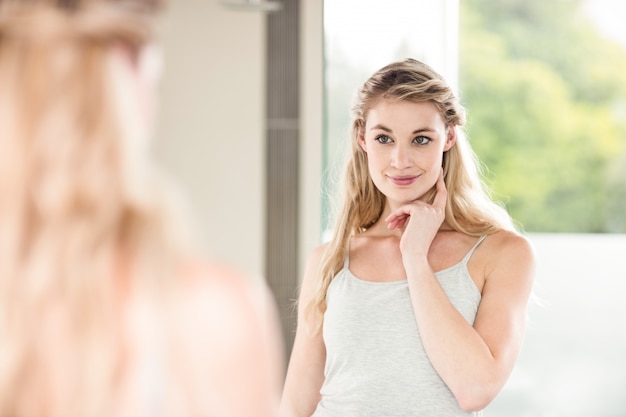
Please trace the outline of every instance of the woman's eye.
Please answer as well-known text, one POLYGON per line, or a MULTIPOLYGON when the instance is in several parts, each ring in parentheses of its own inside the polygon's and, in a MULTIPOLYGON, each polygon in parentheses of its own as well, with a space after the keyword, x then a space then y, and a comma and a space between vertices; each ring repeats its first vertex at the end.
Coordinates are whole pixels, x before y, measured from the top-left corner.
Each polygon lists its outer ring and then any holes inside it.
POLYGON ((389 137, 385 135, 380 135, 375 138, 375 140, 378 142, 382 144, 386 144, 392 142, 392 139, 389 137))
POLYGON ((420 145, 424 145, 429 143, 432 140, 427 137, 423 136, 419 136, 414 139, 414 142, 420 145))

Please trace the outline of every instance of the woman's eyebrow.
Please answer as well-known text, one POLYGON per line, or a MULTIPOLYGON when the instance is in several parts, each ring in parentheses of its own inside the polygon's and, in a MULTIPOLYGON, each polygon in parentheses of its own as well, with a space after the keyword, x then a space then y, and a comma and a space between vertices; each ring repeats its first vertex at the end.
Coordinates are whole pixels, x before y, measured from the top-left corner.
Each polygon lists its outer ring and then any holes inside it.
MULTIPOLYGON (((369 129, 372 130, 382 130, 389 133, 393 133, 393 130, 381 124, 376 124, 369 129)), ((413 131, 412 134, 417 134, 427 132, 435 132, 435 129, 428 127, 423 127, 425 128, 420 128, 413 131)))
POLYGON ((390 133, 394 132, 389 128, 381 124, 378 124, 371 127, 370 130, 382 130, 386 132, 390 133))
POLYGON ((423 127, 425 128, 421 128, 414 131, 411 133, 415 134, 427 132, 435 132, 435 129, 427 127, 423 127))

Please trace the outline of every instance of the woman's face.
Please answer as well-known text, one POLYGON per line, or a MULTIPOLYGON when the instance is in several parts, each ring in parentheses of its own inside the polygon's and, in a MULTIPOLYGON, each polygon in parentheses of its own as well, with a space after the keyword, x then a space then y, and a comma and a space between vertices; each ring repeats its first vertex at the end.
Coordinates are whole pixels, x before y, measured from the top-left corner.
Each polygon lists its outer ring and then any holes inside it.
POLYGON ((389 204, 394 207, 423 198, 427 192, 433 188, 441 171, 443 154, 455 144, 454 129, 447 129, 437 107, 432 102, 419 102, 382 100, 367 113, 363 134, 359 138, 359 144, 367 154, 369 172, 374 184, 387 198, 389 204))

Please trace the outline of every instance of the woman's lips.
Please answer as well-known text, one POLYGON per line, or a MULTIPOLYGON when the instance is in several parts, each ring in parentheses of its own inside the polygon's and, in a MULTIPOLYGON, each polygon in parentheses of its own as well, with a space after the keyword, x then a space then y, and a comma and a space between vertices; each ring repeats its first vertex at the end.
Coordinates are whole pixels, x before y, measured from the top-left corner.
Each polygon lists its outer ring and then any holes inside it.
POLYGON ((419 177, 417 176, 412 175, 410 176, 391 176, 387 177, 396 185, 401 186, 406 186, 411 184, 419 177))

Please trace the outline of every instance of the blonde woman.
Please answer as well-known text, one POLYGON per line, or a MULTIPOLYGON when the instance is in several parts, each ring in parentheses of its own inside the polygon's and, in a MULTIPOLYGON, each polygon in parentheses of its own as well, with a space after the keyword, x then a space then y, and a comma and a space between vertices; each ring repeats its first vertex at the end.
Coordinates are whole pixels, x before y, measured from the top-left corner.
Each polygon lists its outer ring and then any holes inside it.
POLYGON ((522 346, 526 309, 533 280, 533 252, 527 240, 515 231, 508 213, 489 199, 481 185, 474 156, 460 129, 464 122, 464 110, 445 81, 426 64, 410 59, 388 65, 377 72, 361 87, 353 112, 351 147, 345 178, 343 201, 332 240, 313 251, 308 262, 300 293, 298 326, 285 384, 281 409, 289 416, 395 417, 404 416, 452 417, 478 414, 494 399, 510 375, 522 346))
POLYGON ((210 416, 271 417, 277 412, 282 378, 280 344, 275 312, 265 285, 226 267, 200 261, 176 220, 179 205, 152 167, 147 152, 160 63, 153 43, 161 2, 157 0, 76 0, 72 1, 0 0, 0 416, 15 417, 210 416))

